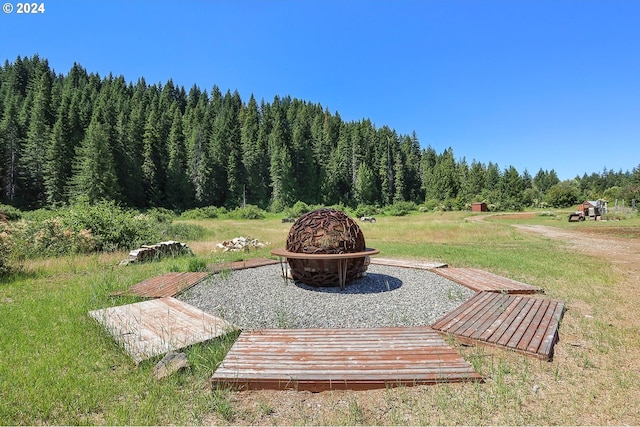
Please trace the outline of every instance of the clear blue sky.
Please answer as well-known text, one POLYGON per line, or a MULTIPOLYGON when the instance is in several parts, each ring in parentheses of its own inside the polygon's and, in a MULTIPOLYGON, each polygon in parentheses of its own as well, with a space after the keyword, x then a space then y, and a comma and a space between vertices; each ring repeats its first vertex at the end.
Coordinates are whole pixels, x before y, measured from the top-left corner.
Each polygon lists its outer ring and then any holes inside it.
POLYGON ((15 11, 0 14, 0 59, 14 61, 17 56, 41 55, 57 73, 67 74, 74 62, 103 76, 111 72, 133 82, 143 76, 148 83, 165 83, 169 78, 187 90, 195 84, 209 91, 215 84, 224 92, 238 90, 245 103, 253 95, 270 103, 275 95, 286 95, 322 105, 348 122, 369 118, 378 128, 387 125, 403 135, 415 131, 423 147, 430 145, 439 153, 452 146, 455 158, 498 163, 502 170, 510 165, 534 175, 540 169, 555 170, 562 180, 606 169, 629 171, 640 164, 640 1, 548 1, 332 0, 262 1, 226 0, 193 1, 45 0, 43 15, 17 15, 17 1, 9 0, 15 11))

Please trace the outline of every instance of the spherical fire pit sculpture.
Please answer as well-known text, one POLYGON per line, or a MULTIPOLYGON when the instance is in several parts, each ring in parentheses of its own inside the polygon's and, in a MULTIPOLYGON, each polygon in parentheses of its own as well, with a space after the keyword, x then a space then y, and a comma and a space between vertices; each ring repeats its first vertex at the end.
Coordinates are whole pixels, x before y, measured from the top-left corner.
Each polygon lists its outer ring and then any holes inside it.
POLYGON ((287 257, 293 278, 311 286, 342 286, 356 278, 363 276, 367 269, 369 260, 368 256, 361 254, 366 251, 365 238, 357 223, 341 211, 329 208, 323 208, 308 213, 299 218, 290 229, 286 244, 286 250, 293 253, 310 254, 324 254, 331 255, 357 253, 356 257, 335 259, 329 256, 310 259, 298 259, 291 257, 287 257), (344 274, 344 268, 339 268, 339 263, 346 263, 346 276, 340 279, 340 274, 344 274))

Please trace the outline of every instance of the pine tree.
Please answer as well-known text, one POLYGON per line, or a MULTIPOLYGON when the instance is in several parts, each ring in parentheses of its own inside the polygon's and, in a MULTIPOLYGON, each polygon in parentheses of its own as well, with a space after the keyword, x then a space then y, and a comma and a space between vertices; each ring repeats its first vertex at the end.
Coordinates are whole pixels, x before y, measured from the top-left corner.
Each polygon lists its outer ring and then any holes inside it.
POLYGON ((399 202, 405 201, 405 183, 404 166, 405 162, 401 152, 397 151, 394 156, 395 156, 395 163, 394 167, 395 171, 394 180, 394 195, 393 199, 394 203, 399 202))
POLYGON ((4 116, 0 122, 0 145, 2 156, 2 199, 6 202, 11 204, 15 203, 19 187, 19 169, 22 140, 18 118, 18 96, 10 90, 5 98, 4 106, 4 116))
POLYGON ((286 207, 292 206, 295 201, 295 178, 290 150, 288 146, 288 139, 285 127, 282 108, 274 102, 273 110, 274 116, 273 127, 269 136, 270 158, 270 170, 272 193, 272 210, 279 211, 286 207))
POLYGON ((265 154, 267 151, 267 142, 265 137, 261 133, 261 128, 260 117, 256 100, 252 94, 245 111, 241 131, 242 159, 242 164, 246 174, 246 185, 244 193, 246 197, 246 202, 263 208, 267 207, 269 198, 268 191, 268 175, 269 159, 265 154))
POLYGON ((51 90, 52 82, 48 68, 41 71, 38 81, 30 114, 27 138, 23 146, 22 159, 23 185, 23 198, 28 207, 39 207, 46 201, 44 179, 44 174, 46 154, 51 136, 51 90))
POLYGON ((311 119, 309 113, 309 109, 306 104, 302 104, 299 109, 294 119, 292 137, 292 158, 294 171, 293 172, 299 184, 295 188, 295 198, 309 204, 318 203, 319 186, 316 166, 313 157, 313 144, 311 132, 311 119))
POLYGON ((438 200, 443 200, 454 199, 458 196, 458 192, 460 185, 456 171, 456 162, 453 156, 453 150, 450 146, 448 149, 444 150, 438 158, 434 171, 435 185, 438 200))
POLYGON ((173 120, 169 136, 169 156, 167 176, 167 200, 170 207, 182 210, 191 206, 192 202, 192 191, 188 176, 187 153, 183 128, 183 119, 177 102, 173 103, 173 120))
POLYGON ((44 170, 44 182, 48 204, 65 203, 68 199, 68 189, 73 172, 73 160, 76 148, 70 117, 70 111, 72 104, 72 92, 67 90, 64 95, 53 130, 50 143, 47 149, 44 170))
POLYGON ((231 96, 228 91, 225 97, 222 117, 224 117, 224 125, 225 129, 224 133, 226 142, 226 173, 227 171, 226 182, 227 194, 223 204, 234 209, 244 203, 244 191, 246 187, 246 173, 243 168, 242 159, 241 126, 240 116, 242 109, 242 103, 239 94, 236 90, 231 96))
POLYGON ((206 206, 212 204, 212 187, 210 183, 209 138, 210 131, 208 113, 209 103, 207 94, 204 92, 198 94, 198 101, 196 106, 191 110, 187 110, 187 118, 188 128, 187 133, 188 167, 190 179, 194 193, 194 199, 196 206, 206 206))
POLYGON ((155 102, 151 107, 151 109, 145 125, 143 139, 143 158, 142 169, 144 186, 147 202, 149 206, 163 206, 166 177, 166 169, 163 168, 164 152, 164 141, 161 131, 160 116, 155 102))
POLYGON ((439 200, 437 196, 437 192, 435 184, 434 170, 437 162, 437 155, 435 150, 430 145, 427 148, 423 150, 421 158, 421 167, 422 187, 425 194, 425 201, 434 200, 439 200))
POLYGON ((72 179, 72 195, 85 197, 92 203, 102 200, 119 200, 119 189, 111 150, 109 145, 108 134, 104 126, 98 119, 99 114, 96 114, 90 124, 83 142, 78 150, 75 168, 75 173, 72 179))
POLYGON ((364 162, 360 164, 357 174, 355 194, 356 200, 359 204, 372 205, 376 204, 378 195, 377 184, 373 170, 364 162))
POLYGON ((472 200, 473 201, 481 201, 481 195, 484 188, 485 180, 485 174, 486 170, 485 165, 481 163, 474 160, 471 164, 469 175, 469 180, 468 193, 472 200))

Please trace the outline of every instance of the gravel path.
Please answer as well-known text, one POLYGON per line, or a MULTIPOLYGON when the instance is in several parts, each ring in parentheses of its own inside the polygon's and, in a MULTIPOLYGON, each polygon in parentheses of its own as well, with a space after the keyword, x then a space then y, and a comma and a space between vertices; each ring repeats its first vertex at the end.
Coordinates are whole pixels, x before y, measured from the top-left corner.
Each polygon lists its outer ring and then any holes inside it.
POLYGON ((429 325, 473 295, 473 291, 428 271, 379 265, 370 265, 365 278, 355 280, 342 290, 338 287, 317 288, 290 281, 285 284, 281 276, 281 270, 279 264, 217 274, 181 294, 178 298, 209 313, 230 321, 242 329, 281 328, 341 328, 429 325))

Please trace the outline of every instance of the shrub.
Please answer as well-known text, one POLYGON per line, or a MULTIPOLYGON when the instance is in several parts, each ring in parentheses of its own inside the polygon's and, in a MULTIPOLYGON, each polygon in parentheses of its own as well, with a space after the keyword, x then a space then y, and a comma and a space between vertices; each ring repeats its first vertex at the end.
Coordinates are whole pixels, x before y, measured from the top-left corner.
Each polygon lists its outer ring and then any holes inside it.
POLYGON ((213 206, 208 206, 210 207, 197 208, 185 211, 181 215, 181 219, 190 219, 194 220, 203 219, 212 219, 217 218, 221 214, 225 214, 227 209, 221 208, 217 208, 213 206))
POLYGON ((312 209, 311 207, 304 202, 300 201, 296 202, 291 210, 291 216, 296 217, 302 216, 303 215, 311 211, 312 209))
POLYGON ((141 214, 137 211, 122 208, 111 201, 106 201, 90 204, 86 201, 78 201, 69 206, 52 210, 43 209, 25 214, 25 220, 14 224, 11 230, 11 249, 16 257, 54 256, 72 253, 86 253, 94 251, 110 251, 118 249, 131 249, 157 240, 159 236, 156 220, 150 216, 141 214))
POLYGON ((417 210, 417 205, 413 202, 395 202, 394 204, 386 208, 385 211, 388 215, 397 216, 402 216, 406 215, 411 211, 417 210))
POLYGON ((380 213, 379 209, 375 206, 371 205, 358 205, 354 211, 353 212, 354 216, 358 218, 365 216, 373 216, 380 213))
POLYGON ((419 209, 422 211, 432 211, 434 211, 438 206, 438 201, 434 199, 430 199, 424 202, 424 208, 419 209))
POLYGON ((63 223, 76 232, 89 229, 96 242, 96 251, 110 251, 120 249, 130 249, 159 240, 157 221, 150 216, 141 214, 137 211, 121 208, 112 201, 103 201, 92 204, 85 202, 78 202, 60 211, 63 223))
POLYGON ((0 220, 12 221, 16 221, 22 218, 22 212, 18 209, 12 206, 8 205, 0 204, 0 220))
POLYGON ((10 270, 9 260, 10 250, 10 237, 8 233, 3 229, 0 233, 0 276, 7 274, 10 270))
POLYGON ((230 212, 229 212, 228 216, 233 219, 263 219, 265 216, 265 212, 256 206, 252 205, 248 205, 242 208, 237 208, 230 212))
POLYGON ((164 208, 153 208, 146 211, 145 213, 155 220, 160 223, 170 223, 175 217, 176 219, 176 214, 172 211, 168 209, 164 208))

